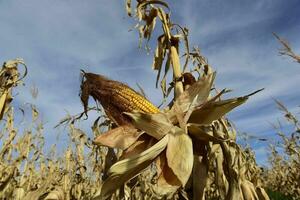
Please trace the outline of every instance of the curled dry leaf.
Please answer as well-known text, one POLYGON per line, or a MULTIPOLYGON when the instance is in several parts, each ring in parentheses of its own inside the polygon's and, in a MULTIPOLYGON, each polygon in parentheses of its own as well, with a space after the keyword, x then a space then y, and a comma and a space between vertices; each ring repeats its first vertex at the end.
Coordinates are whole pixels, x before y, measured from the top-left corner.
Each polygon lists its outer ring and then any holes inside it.
POLYGON ((213 133, 212 127, 199 126, 198 124, 193 124, 191 123, 187 125, 188 127, 189 134, 193 135, 193 136, 199 140, 208 142, 210 141, 215 143, 219 143, 227 141, 226 139, 220 138, 214 136, 213 133))
POLYGON ((178 129, 174 131, 174 134, 169 134, 169 141, 166 152, 166 156, 168 164, 168 165, 172 170, 177 177, 181 182, 182 186, 185 186, 191 174, 193 166, 193 148, 192 141, 187 134, 184 133, 184 131, 177 128, 178 129))
POLYGON ((174 127, 172 123, 169 121, 164 113, 160 113, 152 114, 138 112, 135 112, 131 113, 124 113, 127 115, 133 120, 133 123, 135 127, 146 132, 149 135, 157 139, 160 139, 170 131, 174 127))
POLYGON ((59 187, 49 193, 46 197, 45 200, 64 200, 65 198, 64 190, 61 188, 59 187))
POLYGON ((218 119, 225 115, 225 114, 229 112, 236 107, 246 102, 250 96, 262 90, 258 90, 258 91, 242 97, 234 98, 226 100, 214 101, 209 101, 200 106, 193 111, 188 121, 190 123, 194 123, 206 125, 211 124, 213 121, 218 119))
POLYGON ((209 96, 212 85, 215 78, 216 73, 212 73, 210 74, 202 77, 197 81, 193 84, 178 97, 175 102, 184 112, 186 112, 193 106, 200 105, 206 101, 209 96))
POLYGON ((21 83, 21 81, 27 74, 27 67, 22 59, 17 59, 13 60, 10 60, 4 63, 1 69, 0 70, 0 120, 2 119, 4 115, 7 111, 9 107, 10 102, 12 101, 12 97, 11 92, 12 88, 17 86, 17 85, 21 83), (21 64, 25 67, 25 72, 20 78, 20 74, 18 70, 18 65, 21 64))
POLYGON ((141 136, 142 132, 137 130, 137 129, 129 125, 124 125, 110 130, 102 134, 95 138, 94 143, 95 144, 109 147, 114 148, 116 148, 124 150, 128 148, 130 146, 141 136))
POLYGON ((117 189, 124 183, 137 175, 143 170, 150 165, 159 154, 164 150, 167 145, 169 139, 168 135, 164 137, 154 145, 142 153, 132 157, 119 161, 112 166, 109 171, 109 175, 108 179, 104 182, 101 188, 101 193, 100 195, 95 197, 94 199, 105 199, 107 198, 117 189))
POLYGON ((174 194, 181 186, 182 185, 180 181, 174 173, 172 169, 168 166, 165 149, 165 151, 156 159, 156 165, 158 177, 157 182, 157 184, 152 186, 153 191, 155 194, 161 198, 174 194))
POLYGON ((137 141, 133 143, 133 144, 123 151, 122 156, 121 154, 120 160, 122 160, 126 158, 129 158, 133 156, 137 155, 141 153, 150 147, 154 144, 155 144, 156 140, 150 136, 146 134, 144 134, 140 136, 137 141))

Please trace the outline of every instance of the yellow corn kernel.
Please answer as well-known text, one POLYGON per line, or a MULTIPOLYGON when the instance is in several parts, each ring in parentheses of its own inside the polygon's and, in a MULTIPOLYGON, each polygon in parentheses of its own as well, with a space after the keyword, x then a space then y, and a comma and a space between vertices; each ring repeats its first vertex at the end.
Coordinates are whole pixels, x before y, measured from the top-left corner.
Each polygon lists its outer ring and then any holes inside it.
POLYGON ((145 98, 130 88, 123 85, 116 88, 115 87, 116 92, 122 99, 126 101, 122 103, 126 104, 130 109, 135 110, 142 111, 146 113, 158 113, 159 111, 160 110, 145 98))

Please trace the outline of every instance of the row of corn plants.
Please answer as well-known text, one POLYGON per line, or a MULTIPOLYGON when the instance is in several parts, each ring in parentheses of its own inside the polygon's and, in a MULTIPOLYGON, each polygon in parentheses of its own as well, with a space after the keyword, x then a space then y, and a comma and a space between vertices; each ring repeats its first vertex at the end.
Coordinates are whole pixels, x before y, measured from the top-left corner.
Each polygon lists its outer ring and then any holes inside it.
MULTIPOLYGON (((190 48, 188 37, 188 29, 172 22, 170 16, 168 3, 157 0, 139 0, 135 2, 127 0, 126 7, 128 14, 136 19, 137 23, 136 27, 139 32, 141 45, 146 41, 146 47, 151 52, 148 42, 157 34, 157 45, 154 51, 153 68, 157 73, 156 86, 160 85, 163 95, 163 107, 159 108, 151 103, 143 94, 135 91, 127 85, 98 74, 82 71, 81 93, 80 95, 84 112, 62 119, 57 126, 64 126, 68 128, 69 141, 63 154, 58 154, 56 145, 48 152, 44 152, 43 124, 39 117, 38 109, 34 105, 30 105, 32 116, 32 123, 22 130, 14 125, 14 108, 11 104, 13 88, 21 84, 27 73, 27 68, 22 60, 12 60, 3 64, 0 75, 0 105, 2 130, 0 136, 2 142, 0 150, 0 199, 46 199, 50 200, 75 199, 222 199, 230 200, 239 199, 269 199, 263 186, 274 189, 271 179, 264 178, 262 171, 257 165, 252 151, 246 150, 236 143, 236 131, 225 115, 236 107, 246 102, 248 98, 260 90, 244 96, 224 100, 222 95, 230 91, 226 89, 218 90, 214 84, 216 74, 198 48, 190 48), (96 111, 99 116, 90 127, 94 138, 89 138, 86 133, 78 128, 78 122, 82 121, 82 117, 96 111), (93 97, 96 102, 96 107, 88 107, 89 97, 93 97), (24 75, 20 75, 18 67, 21 63, 26 69, 24 75), (156 31, 157 24, 162 27, 156 31)), ((277 170, 268 172, 271 176, 277 170)))

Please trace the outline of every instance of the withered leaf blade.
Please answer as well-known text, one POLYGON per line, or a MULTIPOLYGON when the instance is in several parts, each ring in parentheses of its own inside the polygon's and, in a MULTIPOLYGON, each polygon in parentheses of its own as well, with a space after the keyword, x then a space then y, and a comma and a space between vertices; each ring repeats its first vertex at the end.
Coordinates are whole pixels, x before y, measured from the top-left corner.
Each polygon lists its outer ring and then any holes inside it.
POLYGON ((143 132, 139 131, 135 128, 129 125, 124 125, 110 130, 104 133, 99 135, 93 142, 94 142, 94 144, 106 146, 108 147, 122 149, 122 150, 126 149, 131 145, 139 138, 142 133, 143 132))
POLYGON ((192 85, 186 90, 176 99, 175 104, 176 104, 181 107, 182 110, 186 112, 189 108, 196 97, 195 105, 198 105, 204 102, 208 97, 214 80, 216 73, 212 73, 210 74, 202 77, 196 82, 192 85))
POLYGON ((258 197, 260 200, 270 200, 270 199, 265 191, 262 187, 257 187, 256 190, 258 197))
POLYGON ((167 118, 165 114, 161 113, 150 114, 139 112, 127 113, 127 112, 123 114, 125 114, 129 116, 133 121, 134 126, 139 129, 144 131, 149 135, 157 139, 160 139, 165 135, 172 129, 173 125, 167 118))
POLYGON ((243 180, 245 181, 242 181, 240 185, 241 185, 241 189, 244 199, 245 200, 259 200, 259 199, 256 193, 254 185, 249 181, 247 180, 243 180))
POLYGON ((247 96, 229 99, 227 100, 213 101, 215 102, 210 101, 204 104, 199 108, 194 110, 191 115, 188 121, 190 123, 205 124, 209 124, 225 115, 225 114, 229 112, 236 107, 244 103, 248 100, 249 96, 248 94, 247 96))
POLYGON ((102 200, 107 198, 117 189, 124 183, 137 175, 144 169, 151 164, 158 155, 164 150, 167 145, 169 139, 168 135, 164 137, 154 145, 142 153, 137 155, 120 161, 116 163, 110 168, 109 172, 109 176, 107 180, 105 180, 101 188, 101 192, 99 196, 94 197, 94 200, 102 200))
POLYGON ((166 150, 164 150, 164 151, 156 160, 156 165, 158 177, 157 184, 153 186, 154 193, 161 198, 165 197, 166 196, 174 194, 177 190, 182 185, 180 181, 170 168, 168 165, 166 157, 166 150))
POLYGON ((138 4, 137 9, 140 10, 141 10, 141 8, 146 6, 150 4, 158 4, 164 6, 169 9, 169 7, 167 3, 163 1, 159 0, 148 0, 146 1, 142 1, 142 3, 138 4))
POLYGON ((45 199, 46 200, 64 200, 65 198, 65 196, 63 188, 59 187, 57 187, 57 188, 49 193, 45 199))
POLYGON ((131 9, 131 0, 126 0, 126 8, 128 16, 132 16, 131 9))
POLYGON ((7 94, 8 94, 6 91, 1 95, 0 100, 0 121, 2 119, 4 114, 6 102, 7 94))
POLYGON ((146 134, 142 134, 138 139, 137 141, 136 141, 126 149, 123 151, 121 157, 118 159, 120 160, 131 157, 137 155, 141 153, 147 149, 154 144, 155 144, 156 140, 152 137, 146 134))
POLYGON ((191 174, 193 166, 193 147, 192 142, 188 135, 184 133, 185 132, 181 129, 180 131, 178 127, 175 134, 169 134, 170 139, 167 148, 166 154, 168 165, 180 181, 183 187, 186 184, 191 174))
POLYGON ((193 124, 191 123, 187 125, 189 133, 199 140, 206 141, 211 141, 215 143, 218 143, 227 141, 227 140, 213 136, 213 131, 206 127, 202 127, 197 124, 193 124))

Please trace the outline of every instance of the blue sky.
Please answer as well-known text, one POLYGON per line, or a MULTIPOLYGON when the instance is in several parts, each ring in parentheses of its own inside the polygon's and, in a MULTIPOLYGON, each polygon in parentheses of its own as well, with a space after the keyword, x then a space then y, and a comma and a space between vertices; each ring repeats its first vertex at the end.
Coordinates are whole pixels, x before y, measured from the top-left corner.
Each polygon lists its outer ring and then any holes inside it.
MULTIPOLYGON (((159 89, 155 89, 154 84, 156 73, 151 70, 152 60, 152 54, 148 55, 143 49, 138 49, 138 36, 137 31, 127 31, 135 25, 135 21, 127 17, 123 1, 89 0, 91 1, 69 0, 0 0, 0 62, 18 57, 23 58, 28 65, 29 73, 25 81, 26 85, 19 90, 14 104, 19 105, 25 102, 31 102, 37 105, 45 122, 45 135, 48 146, 56 142, 56 135, 58 131, 51 128, 66 114, 66 110, 73 114, 83 111, 78 95, 80 82, 79 73, 80 69, 106 75, 114 79, 123 81, 136 89, 136 82, 144 88, 150 100, 158 105, 161 100, 161 93, 159 89), (40 91, 37 100, 33 99, 30 94, 31 85, 36 85, 40 91)), ((171 8, 171 16, 174 22, 189 28, 190 46, 199 46, 202 52, 217 72, 217 85, 221 88, 229 88, 233 89, 231 96, 243 95, 261 88, 265 90, 251 98, 246 104, 232 112, 229 116, 240 132, 247 132, 253 135, 265 137, 272 139, 275 134, 270 124, 282 119, 281 114, 277 109, 272 97, 281 100, 292 111, 298 112, 299 96, 300 66, 290 59, 278 56, 278 50, 280 46, 272 35, 273 31, 290 41, 295 52, 300 53, 300 2, 296 0, 241 0, 179 0, 168 1, 171 8)), ((255 149, 258 162, 262 164, 266 164, 266 149, 268 144, 255 141, 251 141, 251 145, 255 149)), ((90 134, 89 121, 82 123, 82 128, 90 134)), ((66 139, 62 137, 58 143, 61 148, 65 148, 66 139)), ((91 120, 97 116, 91 115, 91 120)))

